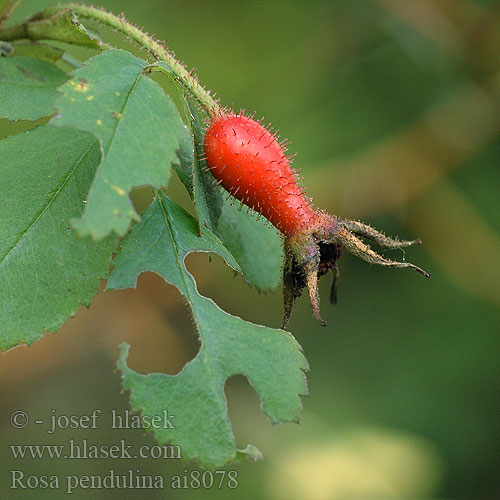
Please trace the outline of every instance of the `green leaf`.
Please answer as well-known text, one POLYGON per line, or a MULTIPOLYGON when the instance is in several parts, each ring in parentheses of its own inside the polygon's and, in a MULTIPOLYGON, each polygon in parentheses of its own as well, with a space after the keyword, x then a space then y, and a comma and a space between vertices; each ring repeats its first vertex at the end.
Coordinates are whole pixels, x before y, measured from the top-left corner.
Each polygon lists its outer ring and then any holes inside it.
MULTIPOLYGON (((141 223, 135 225, 122 242, 122 250, 114 260, 114 268, 108 281, 108 289, 134 287, 141 271, 153 271, 178 288, 188 301, 201 341, 200 351, 194 359, 186 364, 178 375, 169 375, 157 373, 145 375, 137 373, 127 366, 128 345, 122 343, 118 366, 123 375, 123 387, 131 391, 131 404, 133 409, 151 417, 163 414, 165 409, 174 416, 175 429, 157 429, 153 430, 160 443, 170 442, 180 446, 184 460, 198 460, 202 466, 209 468, 219 467, 242 456, 237 450, 228 415, 224 387, 227 378, 237 374, 245 375, 260 397, 263 410, 274 424, 285 421, 298 421, 301 408, 300 395, 308 393, 304 371, 309 367, 299 345, 293 337, 285 331, 255 325, 222 311, 214 302, 198 293, 194 279, 185 268, 184 257, 192 251, 218 252, 232 267, 237 265, 219 240, 206 229, 200 238, 196 220, 161 193, 143 214, 141 223)), ((251 446, 245 452, 255 459, 260 454, 251 446)))
POLYGON ((175 169, 194 201, 200 227, 206 227, 215 232, 240 265, 245 280, 259 290, 264 292, 274 290, 280 285, 283 253, 280 235, 274 227, 263 220, 258 220, 245 206, 241 207, 240 202, 232 203, 225 201, 227 194, 223 189, 215 185, 215 180, 208 170, 204 161, 196 159, 202 157, 204 132, 194 107, 189 107, 192 118, 192 134, 186 133, 178 153, 178 162, 175 169))
POLYGON ((283 251, 281 237, 277 229, 264 219, 256 220, 255 216, 248 212, 247 207, 239 208, 240 203, 232 204, 227 202, 223 205, 221 215, 218 222, 218 236, 237 261, 242 269, 245 281, 259 290, 265 292, 274 290, 280 286, 283 261, 283 251))
POLYGON ((55 114, 54 106, 56 98, 56 89, 67 80, 68 76, 61 70, 48 62, 23 56, 14 55, 10 57, 0 57, 0 117, 12 120, 22 120, 27 119, 33 121, 45 116, 55 114))
MULTIPOLYGON (((15 11, 6 24, 10 26, 23 22, 27 19, 35 14, 35 13, 54 5, 56 2, 52 0, 21 0, 20 4, 15 11)), ((11 1, 15 2, 17 0, 3 0, 7 2, 11 1)))
POLYGON ((16 9, 18 8, 22 0, 0 0, 0 26, 2 26, 6 20, 8 20, 16 9))
POLYGON ((184 135, 178 155, 180 163, 176 166, 176 170, 194 202, 197 214, 200 234, 206 228, 217 234, 217 227, 223 201, 221 190, 217 189, 217 185, 214 178, 210 173, 204 160, 204 138, 205 132, 200 119, 195 109, 190 103, 188 94, 175 77, 169 65, 165 62, 159 62, 151 66, 151 70, 158 70, 169 77, 181 98, 185 114, 188 118, 190 126, 184 135))
MULTIPOLYGON (((194 202, 199 224, 200 233, 206 228, 218 235, 226 247, 237 260, 241 268, 245 281, 263 292, 274 290, 280 285, 283 256, 281 238, 278 231, 270 224, 257 218, 246 207, 242 207, 231 198, 232 203, 225 202, 228 193, 220 188, 209 171, 203 157, 204 130, 197 112, 190 102, 181 86, 177 84, 178 89, 184 96, 186 113, 190 118, 190 130, 186 130, 178 152, 178 161, 173 165, 180 179, 185 186, 194 202)), ((174 81, 170 68, 165 62, 159 62, 155 66, 174 81)))
POLYGON ((116 236, 94 245, 89 239, 77 240, 68 223, 68 219, 79 214, 83 207, 86 193, 99 163, 99 151, 97 140, 90 135, 71 128, 57 128, 45 125, 0 141, 0 157, 2 161, 2 181, 0 188, 0 286, 0 349, 6 349, 21 343, 31 344, 47 330, 54 332, 64 323, 68 316, 76 314, 79 304, 88 305, 98 289, 100 278, 105 278, 109 269, 111 254, 117 243, 116 236))
POLYGON ((177 159, 173 162, 172 166, 181 181, 187 190, 192 200, 194 196, 193 187, 193 140, 189 129, 184 129, 184 136, 180 143, 177 153, 177 159))
POLYGON ((70 9, 56 14, 49 18, 37 20, 32 20, 26 27, 27 32, 31 40, 45 40, 43 39, 57 40, 66 43, 82 46, 101 51, 106 45, 95 35, 89 32, 78 20, 74 13, 70 9))
POLYGON ((217 233, 218 222, 220 217, 223 203, 223 197, 221 189, 217 189, 217 184, 214 178, 209 171, 205 161, 202 159, 204 155, 204 137, 205 133, 198 115, 195 110, 187 100, 188 107, 191 118, 191 131, 193 143, 192 175, 193 193, 193 198, 195 205, 201 233, 205 227, 211 231, 217 233))
POLYGON ((12 42, 12 46, 16 55, 20 55, 42 60, 53 63, 59 61, 64 54, 64 50, 61 49, 48 44, 34 42, 25 40, 14 42, 12 42))
POLYGON ((57 125, 71 125, 94 134, 99 140, 102 155, 101 164, 88 195, 88 201, 81 219, 73 220, 72 225, 80 235, 91 235, 94 240, 102 239, 113 231, 121 236, 126 233, 132 220, 140 220, 127 194, 135 186, 151 185, 157 187, 167 186, 171 170, 170 166, 176 155, 185 127, 174 104, 157 83, 146 76, 143 71, 147 63, 123 50, 109 50, 92 58, 81 68, 73 72, 74 77, 60 88, 62 94, 55 104, 61 114, 52 122, 57 125))

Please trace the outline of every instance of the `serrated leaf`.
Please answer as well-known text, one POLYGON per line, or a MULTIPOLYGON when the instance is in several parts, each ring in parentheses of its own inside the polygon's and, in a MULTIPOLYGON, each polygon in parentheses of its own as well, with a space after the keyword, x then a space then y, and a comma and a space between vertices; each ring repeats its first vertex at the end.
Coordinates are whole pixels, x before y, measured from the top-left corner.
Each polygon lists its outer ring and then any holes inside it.
POLYGON ((127 194, 135 186, 150 185, 156 187, 166 186, 170 177, 171 166, 182 138, 185 127, 174 104, 157 83, 146 76, 143 71, 147 63, 123 50, 109 50, 92 58, 81 68, 73 72, 74 77, 60 88, 61 95, 55 104, 61 114, 52 122, 57 125, 71 125, 94 134, 99 139, 102 155, 101 164, 88 195, 88 202, 81 218, 71 222, 80 235, 91 235, 94 240, 102 239, 113 231, 121 236, 126 233, 132 220, 140 220, 127 194))
POLYGON ((63 71, 48 62, 23 56, 14 55, 11 57, 0 57, 0 117, 12 120, 29 120, 33 121, 45 116, 55 114, 54 106, 56 98, 56 89, 69 78, 63 71))
POLYGON ((99 151, 97 140, 89 134, 74 129, 42 126, 32 130, 0 141, 0 157, 2 161, 2 182, 0 186, 0 322, 0 349, 6 349, 21 343, 31 344, 47 330, 54 332, 64 323, 67 317, 75 314, 80 304, 88 305, 97 291, 100 279, 106 277, 110 265, 111 253, 118 243, 115 236, 94 245, 90 240, 77 240, 68 223, 68 218, 81 213, 84 198, 99 162, 99 151))
POLYGON ((275 290, 281 284, 281 273, 283 261, 283 251, 281 237, 277 229, 263 219, 257 220, 255 216, 248 212, 245 206, 240 211, 239 202, 235 205, 226 202, 222 207, 222 212, 218 222, 218 236, 237 261, 242 269, 245 281, 254 286, 259 290, 265 292, 275 290))
POLYGON ((137 373, 127 366, 128 345, 122 343, 118 366, 123 375, 123 386, 130 391, 132 408, 149 416, 162 415, 165 409, 175 416, 175 429, 157 429, 153 431, 160 443, 170 442, 180 446, 184 460, 198 460, 206 469, 221 466, 247 453, 255 458, 259 455, 254 447, 238 454, 227 411, 224 384, 228 377, 238 374, 245 375, 260 397, 263 410, 274 424, 285 421, 298 421, 301 407, 300 395, 306 394, 307 389, 304 371, 308 366, 299 345, 291 335, 285 331, 255 325, 222 311, 213 301, 198 294, 193 277, 185 269, 184 258, 191 251, 219 252, 233 267, 235 262, 216 237, 206 230, 198 237, 196 220, 160 193, 142 216, 142 223, 136 224, 122 242, 122 250, 115 258, 113 271, 108 281, 108 289, 134 287, 139 274, 144 271, 153 271, 178 288, 188 301, 201 341, 200 352, 177 375, 153 374, 145 375, 137 373))

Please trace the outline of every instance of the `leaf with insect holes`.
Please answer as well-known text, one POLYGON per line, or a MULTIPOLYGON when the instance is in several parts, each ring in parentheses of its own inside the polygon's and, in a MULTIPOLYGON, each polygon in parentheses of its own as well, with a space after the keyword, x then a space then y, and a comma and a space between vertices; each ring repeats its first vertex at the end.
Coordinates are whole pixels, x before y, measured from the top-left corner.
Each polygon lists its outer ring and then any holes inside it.
POLYGON ((101 163, 88 195, 88 202, 81 218, 72 220, 72 225, 80 235, 91 235, 93 239, 100 240, 112 232, 122 236, 126 233, 132 220, 140 220, 127 194, 136 186, 150 185, 158 188, 167 185, 171 170, 171 163, 176 157, 176 152, 183 137, 185 127, 175 106, 158 84, 144 74, 146 62, 123 50, 108 50, 90 59, 82 68, 73 71, 73 78, 60 88, 61 95, 56 102, 60 115, 52 121, 57 125, 71 125, 94 134, 99 140, 102 156, 101 163))
POLYGON ((6 118, 10 120, 36 120, 42 117, 52 115, 56 113, 54 106, 57 95, 55 90, 69 78, 62 70, 48 62, 23 56, 14 55, 10 57, 0 57, 0 118, 6 118))
POLYGON ((249 284, 264 292, 274 290, 280 285, 283 254, 280 235, 276 229, 262 220, 258 220, 244 205, 241 209, 239 201, 235 204, 225 200, 227 193, 220 187, 215 185, 215 180, 203 160, 197 160, 203 149, 203 131, 195 110, 190 107, 193 118, 192 123, 193 133, 187 132, 178 152, 179 161, 174 166, 181 180, 194 200, 200 226, 211 228, 219 237, 240 265, 245 279, 249 284), (198 152, 193 158, 193 151, 198 152))
MULTIPOLYGON (((222 311, 213 301, 198 294, 193 276, 186 270, 184 259, 188 253, 196 251, 215 252, 221 255, 227 263, 237 269, 237 264, 218 238, 206 229, 199 238, 197 221, 161 192, 142 215, 142 219, 122 241, 122 250, 113 261, 114 267, 107 284, 107 289, 118 289, 136 286, 138 274, 144 271, 153 271, 178 288, 190 305, 201 343, 199 353, 176 375, 154 373, 146 375, 137 373, 127 366, 129 345, 121 344, 118 365, 123 377, 123 387, 130 391, 132 409, 149 416, 162 415, 165 409, 175 416, 175 429, 164 428, 152 430, 160 443, 170 443, 180 446, 184 460, 198 460, 203 467, 214 468, 238 459, 243 452, 238 453, 227 412, 227 403, 224 392, 225 381, 233 375, 244 374, 260 397, 263 410, 274 424, 286 421, 298 421, 301 408, 300 396, 308 393, 304 372, 308 367, 300 346, 290 334, 284 331, 255 325, 222 311)), ((253 446, 244 451, 254 456, 258 455, 253 446)))
POLYGON ((0 265, 0 324, 0 349, 4 350, 21 343, 31 344, 47 330, 54 332, 66 321, 67 317, 75 314, 80 304, 88 305, 98 289, 100 279, 107 277, 112 251, 117 247, 117 238, 113 236, 96 244, 88 239, 77 239, 68 224, 68 219, 81 213, 85 197, 98 165, 100 156, 97 140, 91 135, 68 127, 58 128, 45 125, 0 141, 0 156, 2 160, 2 182, 0 186, 0 265))

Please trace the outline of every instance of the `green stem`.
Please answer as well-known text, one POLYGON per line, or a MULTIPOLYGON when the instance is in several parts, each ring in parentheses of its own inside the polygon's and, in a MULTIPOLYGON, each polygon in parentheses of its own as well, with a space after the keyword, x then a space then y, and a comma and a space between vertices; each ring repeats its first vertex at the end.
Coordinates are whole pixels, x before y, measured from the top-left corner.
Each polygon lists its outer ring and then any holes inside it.
POLYGON ((64 12, 69 9, 77 16, 99 22, 123 34, 136 42, 150 52, 157 61, 166 62, 175 78, 187 92, 193 96, 212 118, 216 117, 221 111, 220 103, 212 97, 211 93, 202 86, 195 75, 190 71, 163 45, 126 20, 124 16, 119 17, 98 8, 75 4, 68 4, 63 7, 58 6, 46 9, 35 15, 24 23, 0 32, 0 39, 9 40, 24 38, 29 38, 29 24, 48 19, 64 12))
POLYGON ((64 53, 61 58, 62 60, 71 66, 72 66, 75 68, 80 68, 82 65, 80 61, 70 55, 66 53, 64 53))

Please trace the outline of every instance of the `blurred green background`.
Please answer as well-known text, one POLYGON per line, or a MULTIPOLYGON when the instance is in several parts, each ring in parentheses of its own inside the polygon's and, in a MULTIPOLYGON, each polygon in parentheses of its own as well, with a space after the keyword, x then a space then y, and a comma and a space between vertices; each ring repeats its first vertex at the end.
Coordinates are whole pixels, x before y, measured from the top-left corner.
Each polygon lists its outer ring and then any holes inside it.
MULTIPOLYGON (((298 153, 294 166, 300 168, 316 206, 348 218, 358 218, 402 239, 422 238, 422 247, 384 252, 387 257, 412 261, 432 273, 429 281, 411 272, 376 268, 345 254, 340 261, 339 305, 329 308, 325 299, 322 312, 329 325, 325 330, 313 320, 306 296, 299 300, 289 328, 303 347, 312 369, 308 374, 310 397, 304 397, 302 423, 272 427, 260 410, 257 396, 243 377, 231 378, 225 387, 238 447, 253 443, 264 453, 265 461, 238 465, 238 489, 170 489, 170 476, 197 468, 174 460, 113 461, 109 460, 16 460, 10 455, 9 444, 61 444, 70 439, 86 439, 93 443, 154 444, 153 438, 139 430, 70 430, 51 435, 35 424, 21 431, 10 427, 9 415, 20 408, 35 418, 48 418, 52 413, 85 415, 94 410, 127 409, 127 394, 121 394, 119 375, 113 371, 118 343, 126 339, 131 345, 130 366, 138 371, 175 373, 196 354, 197 343, 189 314, 178 292, 154 275, 142 275, 137 290, 100 294, 89 309, 83 309, 54 336, 49 334, 29 348, 17 348, 0 357, 0 498, 64 498, 64 490, 9 490, 11 469, 21 469, 27 474, 104 474, 113 468, 118 474, 130 469, 165 477, 165 490, 76 490, 72 498, 188 499, 219 498, 370 500, 377 499, 500 499, 500 363, 500 200, 499 88, 500 84, 500 3, 486 0, 420 0, 413 3, 395 0, 267 1, 190 0, 162 1, 105 0, 99 4, 130 19, 167 42, 181 60, 195 67, 201 81, 226 103, 262 115, 293 142, 289 149, 298 153)), ((282 313, 280 293, 260 295, 242 282, 218 258, 209 264, 206 255, 190 255, 186 261, 203 294, 214 299, 226 311, 258 323, 278 327, 282 313)), ((168 192, 192 212, 182 186, 174 180, 168 192)), ((1 136, 19 130, 19 126, 0 122, 1 136)), ((329 283, 321 282, 321 296, 327 297, 329 283)))

